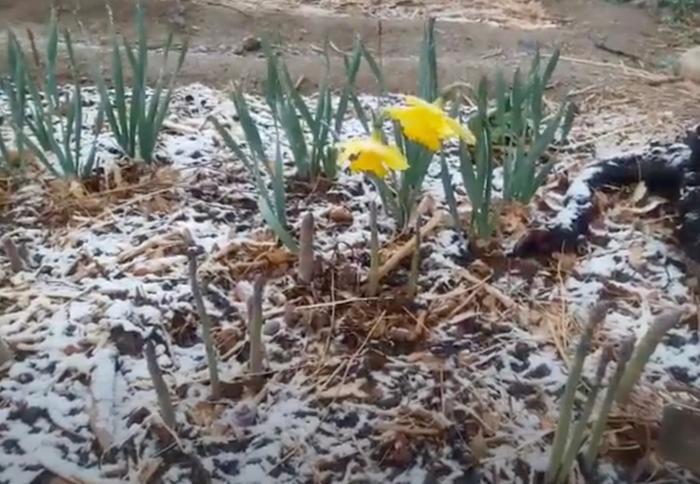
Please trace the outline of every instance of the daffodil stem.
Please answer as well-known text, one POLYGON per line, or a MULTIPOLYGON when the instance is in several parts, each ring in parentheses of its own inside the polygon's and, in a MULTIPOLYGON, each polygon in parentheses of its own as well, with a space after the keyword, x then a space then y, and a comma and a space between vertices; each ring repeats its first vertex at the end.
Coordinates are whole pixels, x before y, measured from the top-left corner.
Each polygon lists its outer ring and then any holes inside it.
POLYGON ((375 201, 371 201, 370 204, 370 266, 368 278, 368 284, 367 288, 368 296, 372 297, 376 296, 378 290, 379 276, 379 247, 377 221, 377 205, 375 201))

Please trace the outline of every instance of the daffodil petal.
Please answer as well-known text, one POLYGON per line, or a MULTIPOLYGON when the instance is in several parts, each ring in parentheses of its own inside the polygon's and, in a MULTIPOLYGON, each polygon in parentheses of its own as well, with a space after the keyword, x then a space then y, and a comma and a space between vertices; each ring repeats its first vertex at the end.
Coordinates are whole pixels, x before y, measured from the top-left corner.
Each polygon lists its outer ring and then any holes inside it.
POLYGON ((459 138, 468 144, 472 145, 476 144, 476 140, 472 132, 457 121, 457 120, 450 117, 446 117, 446 123, 449 127, 449 131, 451 132, 451 136, 447 136, 449 137, 454 136, 459 138))
POLYGON ((350 169, 354 172, 368 172, 373 173, 383 179, 387 174, 387 170, 379 159, 365 152, 350 163, 350 169))
POLYGON ((402 171, 408 169, 408 162, 399 149, 394 146, 388 146, 384 145, 381 151, 381 158, 384 164, 385 164, 391 169, 397 171, 402 171))
POLYGON ((349 140, 339 144, 338 146, 341 151, 339 157, 340 163, 350 160, 350 169, 354 172, 368 172, 373 173, 380 177, 385 177, 388 172, 387 167, 396 170, 404 170, 408 168, 408 164, 406 160, 399 150, 394 146, 387 145, 374 137, 349 140))
POLYGON ((423 109, 415 107, 394 107, 386 109, 387 114, 401 125, 404 136, 410 140, 420 144, 432 151, 436 151, 440 149, 441 144, 439 136, 433 125, 434 121, 430 113, 426 113, 423 109))
POLYGON ((399 118, 403 115, 407 108, 403 107, 399 107, 394 106, 390 107, 384 108, 383 113, 387 115, 390 119, 397 120, 398 122, 399 118))

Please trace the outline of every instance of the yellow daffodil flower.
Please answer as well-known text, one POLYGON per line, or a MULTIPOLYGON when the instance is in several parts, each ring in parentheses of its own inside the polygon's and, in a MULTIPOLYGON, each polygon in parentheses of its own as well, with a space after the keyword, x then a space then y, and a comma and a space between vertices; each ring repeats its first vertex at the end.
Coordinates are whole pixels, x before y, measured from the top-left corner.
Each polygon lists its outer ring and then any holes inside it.
POLYGON ((408 163, 398 148, 383 143, 377 135, 367 138, 352 139, 339 144, 340 151, 338 160, 340 164, 350 161, 350 168, 352 172, 366 172, 373 173, 383 179, 387 174, 389 170, 395 170, 399 171, 408 169, 408 163))
POLYGON ((456 137, 473 146, 476 142, 474 135, 457 121, 446 114, 439 103, 430 103, 422 99, 412 96, 406 96, 406 107, 390 107, 385 109, 385 113, 392 119, 400 123, 404 134, 408 139, 420 144, 434 152, 440 149, 444 140, 456 137))

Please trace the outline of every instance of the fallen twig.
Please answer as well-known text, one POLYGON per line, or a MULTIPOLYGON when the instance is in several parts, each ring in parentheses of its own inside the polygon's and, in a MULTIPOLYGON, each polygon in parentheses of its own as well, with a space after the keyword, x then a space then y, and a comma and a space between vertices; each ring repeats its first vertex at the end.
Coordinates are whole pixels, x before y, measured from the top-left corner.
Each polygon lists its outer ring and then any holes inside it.
POLYGON ((168 242, 173 243, 176 239, 174 238, 180 235, 173 232, 167 232, 167 233, 158 235, 150 238, 137 246, 120 254, 117 259, 118 263, 125 263, 152 249, 168 242))
POLYGON ((461 268, 456 270, 461 277, 470 283, 476 285, 484 290, 488 294, 492 296, 496 299, 508 309, 516 308, 518 305, 515 301, 500 290, 493 286, 487 283, 485 279, 480 279, 472 274, 468 270, 461 268))
MULTIPOLYGON (((414 250, 416 242, 415 236, 400 246, 378 270, 378 281, 385 277, 399 265, 402 260, 412 254, 414 250)), ((448 220, 448 215, 445 211, 439 210, 432 217, 420 230, 420 236, 421 240, 426 239, 429 234, 442 225, 448 220)))
POLYGON ((642 59, 638 56, 619 49, 607 46, 604 42, 600 41, 594 41, 594 46, 599 49, 612 54, 628 58, 629 59, 641 63, 642 59))

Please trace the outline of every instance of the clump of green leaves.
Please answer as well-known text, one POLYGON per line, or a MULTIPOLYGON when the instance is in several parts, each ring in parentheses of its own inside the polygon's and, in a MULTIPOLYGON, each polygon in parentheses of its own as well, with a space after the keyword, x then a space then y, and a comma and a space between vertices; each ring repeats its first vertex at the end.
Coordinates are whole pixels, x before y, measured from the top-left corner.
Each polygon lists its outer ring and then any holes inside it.
POLYGON ((561 103, 557 112, 547 115, 544 100, 544 93, 558 62, 560 53, 558 49, 553 53, 545 67, 541 69, 541 57, 538 49, 535 54, 530 71, 523 81, 520 71, 516 70, 512 82, 512 87, 508 90, 502 71, 497 72, 495 87, 495 107, 490 118, 494 143, 504 147, 505 155, 503 162, 503 197, 505 201, 517 201, 528 204, 555 165, 553 158, 540 166, 539 162, 554 141, 558 133, 565 139, 573 121, 573 106, 566 101, 561 103))
POLYGON ((668 9, 670 13, 669 17, 671 21, 676 22, 689 23, 691 19, 697 16, 700 11, 700 0, 661 0, 658 5, 660 9, 668 9))
MULTIPOLYGON (((0 88, 7 97, 10 110, 9 124, 14 137, 14 143, 16 147, 17 157, 21 160, 24 151, 21 133, 25 124, 27 99, 26 92, 26 65, 23 52, 13 32, 8 31, 7 48, 7 54, 9 73, 0 77, 0 88)), ((8 145, 0 135, 0 167, 11 170, 12 156, 11 151, 8 145)))
POLYGON ((280 131, 286 136, 297 174, 301 178, 311 181, 321 176, 331 179, 335 178, 337 170, 337 150, 333 145, 342 126, 349 106, 353 105, 365 127, 367 122, 355 91, 355 81, 365 49, 358 38, 350 55, 344 54, 347 81, 335 106, 328 74, 329 64, 328 43, 324 51, 327 73, 319 88, 315 109, 308 103, 294 85, 286 63, 278 56, 267 42, 263 43, 267 61, 267 74, 264 91, 264 98, 273 116, 276 137, 274 159, 270 159, 265 149, 259 127, 251 115, 248 103, 240 86, 233 91, 232 98, 246 142, 247 151, 231 136, 230 132, 214 117, 209 118, 227 145, 243 163, 255 182, 258 192, 258 205, 266 222, 289 250, 298 252, 298 243, 289 231, 286 215, 286 190, 280 131), (270 180, 270 190, 265 182, 265 176, 270 180))
MULTIPOLYGON (((59 36, 56 15, 52 13, 44 56, 44 64, 43 73, 38 72, 35 78, 30 71, 23 51, 15 35, 10 31, 8 38, 8 63, 10 70, 9 80, 3 81, 3 89, 8 96, 11 112, 11 121, 15 137, 15 142, 20 161, 26 148, 30 149, 41 163, 55 176, 84 177, 91 174, 95 166, 97 142, 97 135, 93 140, 91 147, 86 157, 84 150, 82 130, 85 119, 82 109, 83 101, 71 36, 68 31, 64 31, 63 35, 73 79, 72 91, 64 96, 57 83, 56 70, 58 59, 59 36), (43 90, 43 97, 40 93, 39 82, 43 90), (31 135, 25 134, 25 126, 31 135)), ((95 135, 100 132, 102 125, 102 113, 100 109, 95 121, 95 135)), ((7 160, 8 153, 7 146, 3 143, 0 151, 7 160)))
MULTIPOLYGON (((486 78, 482 78, 478 86, 477 113, 473 120, 472 127, 477 142, 472 156, 467 146, 461 141, 459 148, 459 170, 468 196, 472 205, 470 231, 476 238, 484 239, 489 238, 493 230, 492 197, 492 190, 494 163, 492 147, 491 128, 488 121, 487 102, 488 83, 486 78)), ((453 218, 458 217, 451 185, 444 184, 445 190, 448 195, 448 202, 453 218)))
MULTIPOLYGON (((293 84, 285 62, 266 44, 266 51, 268 66, 266 97, 274 117, 284 131, 289 143, 298 177, 308 180, 316 178, 323 172, 332 179, 335 175, 335 162, 337 154, 330 146, 332 124, 332 99, 327 77, 322 81, 319 89, 316 108, 313 112, 293 84), (311 141, 307 142, 305 128, 311 132, 311 141)), ((328 58, 326 53, 326 68, 328 71, 328 58)))
MULTIPOLYGON (((459 154, 461 175, 472 205, 471 232, 479 238, 489 237, 492 232, 492 213, 493 171, 498 164, 499 144, 505 154, 503 161, 504 182, 503 197, 505 201, 516 200, 525 203, 530 201, 553 167, 553 160, 540 165, 540 160, 555 140, 557 133, 565 139, 573 120, 573 109, 569 103, 563 103, 556 113, 547 113, 543 95, 558 62, 559 53, 557 49, 543 70, 538 50, 524 82, 519 71, 514 74, 512 89, 507 88, 502 72, 498 72, 495 88, 495 100, 489 102, 487 80, 483 78, 479 85, 477 111, 470 119, 469 128, 478 140, 473 148, 460 143, 459 154)), ((394 123, 394 142, 408 160, 409 168, 388 182, 376 180, 384 205, 394 217, 399 227, 407 228, 421 194, 424 181, 435 153, 405 137, 398 123, 394 123)), ((439 86, 434 19, 428 19, 420 49, 419 74, 417 90, 419 96, 429 102, 448 97, 457 86, 453 86, 440 93, 439 86)), ((454 220, 458 219, 455 197, 447 164, 441 156, 442 178, 448 204, 454 220)), ((454 98, 452 117, 457 117, 459 107, 454 98)))
POLYGON ((322 175, 329 179, 334 179, 337 172, 337 151, 333 145, 342 129, 349 105, 353 105, 360 120, 367 130, 367 121, 355 91, 355 83, 365 49, 361 41, 356 39, 352 52, 343 56, 346 72, 346 83, 335 106, 329 79, 330 60, 329 55, 329 43, 326 42, 323 53, 326 71, 316 96, 315 108, 303 98, 294 84, 285 61, 277 54, 267 42, 264 43, 268 71, 265 86, 265 98, 277 122, 282 128, 289 143, 298 177, 311 181, 322 175))
MULTIPOLYGON (((399 175, 392 178, 388 182, 374 178, 384 206, 391 214, 400 228, 407 229, 422 193, 422 186, 435 153, 421 145, 408 139, 403 134, 399 122, 394 122, 393 129, 395 143, 407 159, 409 167, 399 175)), ((437 58, 434 19, 430 18, 426 23, 420 49, 417 89, 418 96, 431 103, 439 97, 438 86, 437 58)), ((381 86, 383 84, 381 70, 372 68, 381 86)), ((372 65, 378 65, 367 52, 368 62, 372 65)), ((382 120, 376 119, 374 124, 378 124, 382 120)), ((382 128, 379 126, 374 127, 378 130, 382 128)))
POLYGON ((286 201, 285 178, 279 128, 275 121, 275 132, 276 136, 274 161, 269 159, 263 144, 259 129, 251 114, 242 89, 239 84, 231 95, 247 145, 247 151, 233 138, 228 130, 214 117, 208 118, 222 137, 224 142, 244 165, 253 179, 258 192, 258 206, 264 219, 277 236, 288 249, 295 253, 299 250, 297 242, 288 229, 286 214, 286 201), (265 174, 270 180, 271 189, 268 189, 265 179, 265 174))
MULTIPOLYGON (((471 234, 477 238, 487 238, 493 233, 493 173, 501 157, 503 173, 502 200, 529 203, 554 166, 554 158, 544 163, 540 161, 559 135, 560 142, 566 138, 573 122, 573 106, 567 102, 562 103, 556 112, 547 114, 544 99, 544 93, 558 62, 560 52, 556 49, 545 68, 541 69, 539 52, 536 53, 527 77, 523 80, 519 70, 515 72, 511 88, 507 88, 503 72, 497 72, 493 91, 495 99, 489 100, 488 80, 482 77, 477 90, 477 111, 471 116, 468 125, 478 141, 473 149, 461 143, 459 148, 460 172, 472 206, 470 229, 471 234)), ((448 206, 456 224, 459 218, 454 191, 446 162, 442 160, 442 180, 448 206)), ((455 116, 458 106, 453 106, 455 116)))
POLYGON ((96 68, 93 73, 100 95, 101 101, 109 126, 125 155, 133 159, 137 157, 148 163, 154 162, 154 154, 160 132, 168 111, 177 76, 183 64, 187 51, 187 41, 180 49, 176 66, 167 80, 164 71, 173 48, 174 34, 170 33, 165 45, 161 71, 152 92, 148 96, 148 35, 143 5, 140 0, 136 4, 136 12, 135 16, 137 41, 135 46, 124 37, 121 43, 114 29, 111 11, 109 11, 111 34, 111 76, 115 97, 110 96, 106 83, 96 68), (128 66, 131 76, 131 85, 128 93, 125 66, 128 66), (123 58, 123 52, 126 56, 126 63, 123 58))

